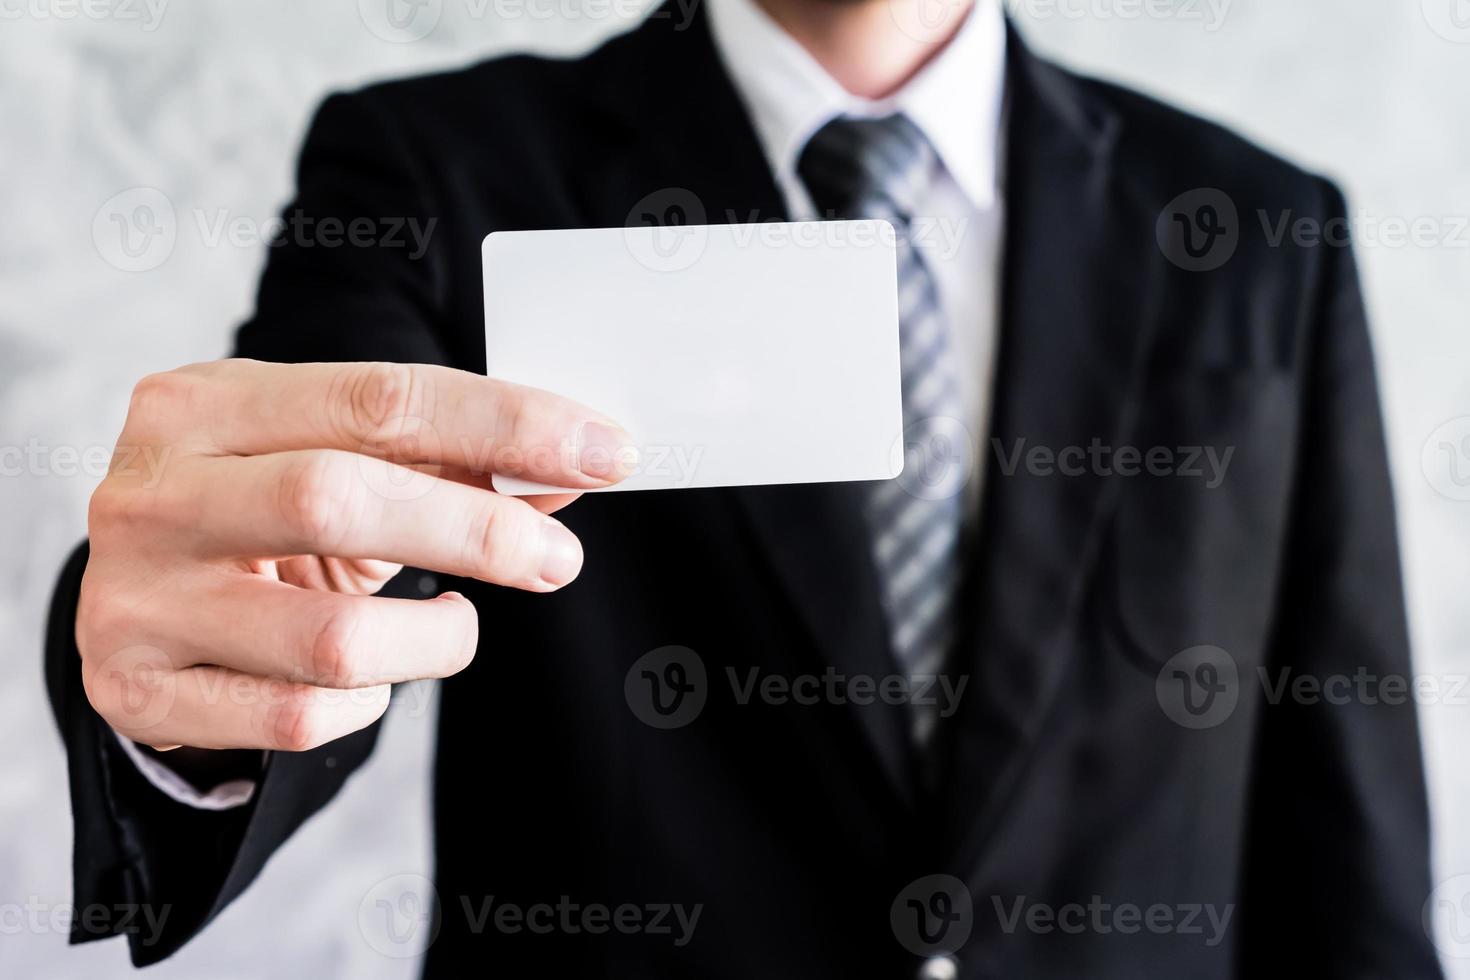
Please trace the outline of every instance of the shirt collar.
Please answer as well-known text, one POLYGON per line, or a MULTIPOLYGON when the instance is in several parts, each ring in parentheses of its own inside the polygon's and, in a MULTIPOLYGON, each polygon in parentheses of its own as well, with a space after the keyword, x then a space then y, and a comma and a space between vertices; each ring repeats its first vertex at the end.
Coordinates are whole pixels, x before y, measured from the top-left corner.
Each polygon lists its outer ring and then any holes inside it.
POLYGON ((794 180, 797 160, 808 139, 823 125, 838 115, 879 116, 902 110, 924 132, 950 175, 977 209, 989 208, 999 196, 997 172, 1006 40, 1003 20, 996 0, 975 0, 974 7, 952 40, 892 97, 877 102, 849 94, 753 0, 708 0, 711 27, 718 52, 748 110, 765 155, 783 184, 794 180))

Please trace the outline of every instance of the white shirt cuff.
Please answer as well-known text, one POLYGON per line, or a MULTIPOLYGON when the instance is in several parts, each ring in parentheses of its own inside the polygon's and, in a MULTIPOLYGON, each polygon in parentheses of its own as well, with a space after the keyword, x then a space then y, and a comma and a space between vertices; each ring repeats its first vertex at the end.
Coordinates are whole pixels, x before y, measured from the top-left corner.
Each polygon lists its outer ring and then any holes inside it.
POLYGON ((124 752, 149 783, 174 801, 200 810, 221 811, 237 808, 252 800, 258 784, 258 780, 238 779, 224 782, 203 794, 175 772, 157 760, 146 756, 133 741, 110 729, 124 752))

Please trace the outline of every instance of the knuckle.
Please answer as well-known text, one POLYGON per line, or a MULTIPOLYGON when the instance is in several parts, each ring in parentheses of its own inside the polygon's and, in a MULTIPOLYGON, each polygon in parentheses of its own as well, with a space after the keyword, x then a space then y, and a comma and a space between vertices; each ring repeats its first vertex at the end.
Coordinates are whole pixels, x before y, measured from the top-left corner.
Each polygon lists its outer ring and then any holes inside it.
POLYGON ((123 732, 127 727, 127 713, 122 708, 124 696, 114 679, 100 676, 83 680, 83 689, 89 704, 96 715, 105 723, 116 731, 123 732))
POLYGON ((317 747, 330 740, 327 708, 314 700, 307 691, 302 690, 287 697, 273 710, 272 735, 273 744, 282 751, 303 752, 317 747))
POLYGON ((138 381, 131 394, 128 413, 128 426, 140 425, 147 429, 190 418, 190 410, 200 378, 183 371, 176 370, 151 374, 138 381))
POLYGON ((131 524, 137 515, 141 501, 138 496, 115 480, 104 477, 89 499, 87 517, 89 535, 93 538, 105 537, 108 533, 131 524))
POLYGON ((573 434, 575 419, 562 399, 531 387, 508 384, 500 387, 496 405, 495 429, 498 451, 497 460, 510 464, 511 471, 545 482, 563 482, 567 476, 576 474, 573 434))
POLYGON ((200 379, 218 379, 237 374, 244 370, 262 366, 265 362, 243 357, 229 357, 190 363, 175 369, 174 373, 200 379))
POLYGON ((359 667, 356 652, 356 638, 362 631, 362 614, 350 607, 333 610, 315 631, 310 654, 310 665, 312 676, 318 684, 337 683, 347 687, 355 680, 359 667))
POLYGON ((496 402, 494 426, 498 445, 523 453, 532 447, 527 444, 531 428, 531 404, 530 389, 514 384, 501 385, 496 402))
POLYGON ((417 372, 409 365, 385 362, 354 365, 345 370, 341 381, 342 397, 334 399, 342 414, 339 424, 354 438, 363 441, 376 441, 393 432, 401 421, 419 413, 424 397, 423 384, 417 372))
POLYGON ((85 669, 82 673, 82 687, 88 702, 94 711, 105 721, 110 722, 117 699, 114 688, 109 679, 100 671, 85 669))
POLYGON ((153 484, 141 482, 129 475, 114 474, 103 478, 88 500, 86 521, 93 553, 136 554, 139 548, 155 542, 155 533, 183 526, 196 527, 202 501, 196 498, 197 486, 188 479, 164 481, 153 484))
POLYGON ((92 663, 97 655, 84 662, 81 679, 84 694, 95 712, 113 728, 137 740, 142 740, 169 716, 173 704, 175 677, 171 664, 161 651, 146 647, 125 647, 101 659, 101 663, 92 663))
POLYGON ((355 495, 351 478, 343 470, 340 457, 330 451, 303 454, 288 465, 280 486, 280 509, 287 527, 307 543, 329 549, 344 538, 355 518, 355 495))
POLYGON ((471 549, 466 561, 481 579, 502 584, 512 584, 531 581, 537 577, 534 559, 536 547, 529 521, 509 506, 503 506, 498 501, 482 504, 473 519, 473 530, 463 537, 471 549))
POLYGON ((94 647, 93 641, 123 636, 130 626, 131 614, 114 589, 99 586, 84 577, 78 600, 76 616, 76 637, 79 651, 86 662, 89 658, 89 653, 94 647))

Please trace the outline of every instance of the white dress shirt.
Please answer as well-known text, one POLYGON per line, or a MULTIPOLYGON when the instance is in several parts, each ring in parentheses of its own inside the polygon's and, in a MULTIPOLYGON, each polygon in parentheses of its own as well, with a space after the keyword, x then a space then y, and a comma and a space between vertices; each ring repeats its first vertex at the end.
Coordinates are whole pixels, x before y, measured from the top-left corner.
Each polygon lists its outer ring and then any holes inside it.
MULTIPOLYGON (((845 91, 810 55, 751 0, 707 0, 716 48, 751 116, 760 143, 793 221, 817 216, 795 167, 807 140, 828 121, 842 115, 872 117, 903 111, 926 136, 940 157, 940 173, 921 199, 911 224, 911 238, 934 277, 958 362, 957 376, 975 464, 967 489, 972 502, 979 499, 983 438, 987 431, 997 329, 1002 211, 1000 175, 1004 95, 1005 30, 998 0, 979 0, 956 35, 899 91, 882 102, 859 98, 845 91)), ((123 750, 151 783, 175 801, 207 810, 229 809, 247 803, 257 786, 251 781, 232 781, 203 794, 119 735, 123 750)))
POLYGON ((126 755, 153 786, 174 800, 198 809, 217 811, 232 809, 249 802, 257 787, 257 781, 252 779, 230 780, 202 793, 161 762, 144 754, 137 744, 117 733, 117 739, 126 755))
POLYGON ((902 111, 926 135, 941 161, 941 172, 918 204, 912 224, 912 241, 934 277, 958 366, 956 374, 976 464, 968 489, 977 501, 982 443, 987 430, 998 318, 1000 245, 1003 226, 1001 176, 1006 31, 998 0, 978 0, 958 32, 910 81, 890 98, 875 102, 849 94, 800 45, 751 0, 708 0, 707 7, 716 48, 744 103, 793 221, 817 217, 796 164, 809 138, 829 120, 844 115, 871 117, 902 111))

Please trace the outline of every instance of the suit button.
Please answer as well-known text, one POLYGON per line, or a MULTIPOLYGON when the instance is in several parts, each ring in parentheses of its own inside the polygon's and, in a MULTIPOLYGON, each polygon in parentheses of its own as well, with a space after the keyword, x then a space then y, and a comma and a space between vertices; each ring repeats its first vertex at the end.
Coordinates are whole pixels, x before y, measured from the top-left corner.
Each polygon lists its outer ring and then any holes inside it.
POLYGON ((955 980, 958 976, 958 968, 956 960, 949 956, 934 956, 924 961, 920 966, 916 975, 918 980, 955 980))

